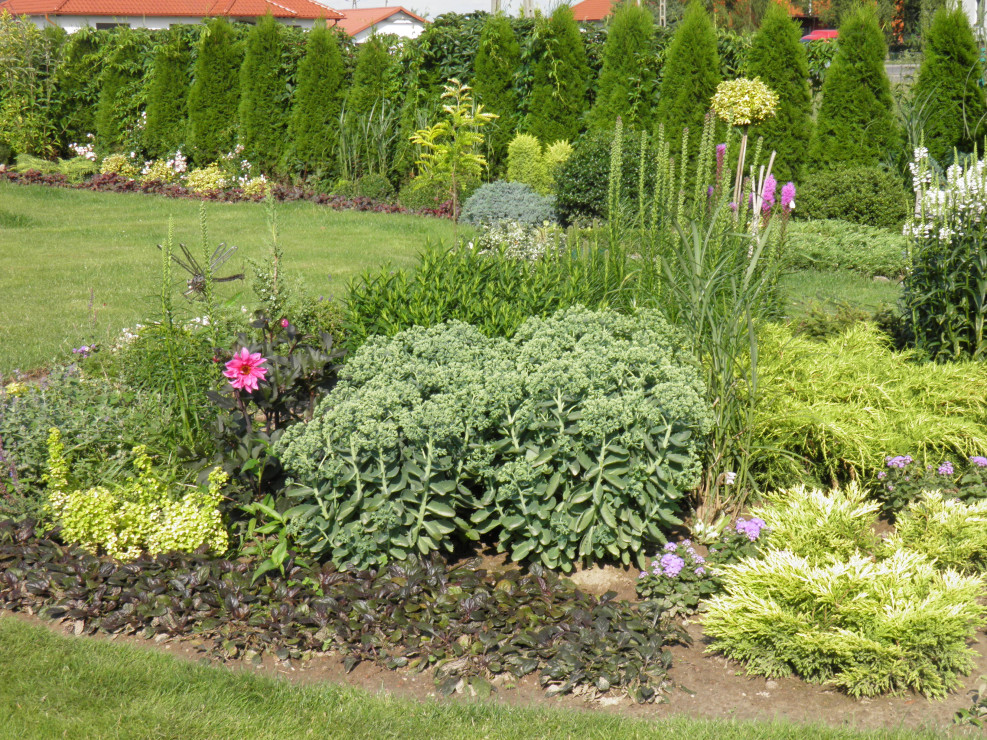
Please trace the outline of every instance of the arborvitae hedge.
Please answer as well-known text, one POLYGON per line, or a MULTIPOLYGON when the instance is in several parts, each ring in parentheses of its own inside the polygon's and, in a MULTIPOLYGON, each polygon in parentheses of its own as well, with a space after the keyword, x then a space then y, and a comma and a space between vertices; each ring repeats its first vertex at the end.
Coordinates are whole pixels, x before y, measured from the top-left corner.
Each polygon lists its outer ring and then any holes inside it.
POLYGON ((780 181, 798 180, 806 159, 806 153, 811 142, 811 94, 808 78, 807 52, 800 41, 801 29, 783 6, 773 2, 764 17, 760 30, 754 37, 748 56, 748 75, 758 77, 779 96, 779 104, 775 116, 752 129, 752 137, 764 136, 765 152, 775 150, 777 154, 774 169, 776 178, 780 181))
POLYGON ((241 142, 244 147, 243 156, 265 173, 271 174, 280 163, 284 144, 287 119, 284 103, 285 80, 280 75, 281 64, 284 48, 280 25, 269 13, 253 27, 247 36, 244 57, 240 72, 239 128, 241 142))
POLYGON ((588 85, 590 73, 583 40, 570 6, 560 5, 546 22, 542 22, 536 32, 538 51, 538 57, 533 70, 533 81, 524 129, 545 143, 575 139, 582 127, 581 117, 587 106, 588 85))
POLYGON ((136 125, 138 112, 143 103, 141 86, 144 74, 142 46, 150 42, 146 32, 122 29, 115 38, 102 69, 99 97, 95 121, 97 146, 103 151, 108 153, 120 150, 136 143, 131 135, 131 129, 136 125))
POLYGON ((847 164, 878 164, 887 152, 896 150, 900 143, 900 136, 894 116, 890 85, 885 69, 886 44, 874 10, 868 6, 862 6, 850 14, 839 29, 840 41, 837 54, 826 76, 822 90, 822 99, 810 156, 813 166, 847 164))
POLYGON ((507 153, 507 148, 519 125, 518 99, 515 89, 515 80, 520 64, 520 45, 507 17, 501 14, 490 15, 484 25, 475 62, 474 91, 478 101, 486 110, 499 116, 491 124, 487 133, 487 139, 490 152, 489 161, 490 171, 495 174, 502 172, 507 153))
POLYGON ((318 22, 306 40, 305 54, 299 64, 289 126, 289 149, 286 158, 289 169, 300 172, 303 176, 314 173, 330 174, 333 168, 333 156, 338 140, 344 69, 338 38, 335 32, 328 30, 324 22, 318 22))
POLYGON ((188 110, 189 119, 188 140, 190 152, 196 164, 203 165, 217 160, 232 149, 235 143, 237 127, 237 111, 239 100, 239 72, 241 61, 241 51, 235 40, 232 27, 224 17, 211 20, 203 31, 193 72, 193 82, 189 93, 188 110))
POLYGON ((954 148, 967 153, 982 139, 984 131, 982 120, 985 113, 985 94, 979 83, 983 73, 980 61, 980 53, 967 16, 962 7, 951 10, 944 7, 937 11, 925 40, 923 60, 914 91, 915 101, 929 115, 924 126, 925 144, 932 156, 940 162, 951 160, 954 148))
POLYGON ((626 125, 639 130, 649 130, 653 121, 653 99, 656 83, 656 60, 653 53, 654 21, 652 13, 644 7, 625 0, 612 17, 603 54, 603 64, 597 87, 595 103, 589 114, 589 125, 600 128, 611 128, 619 115, 626 125))
POLYGON ((156 159, 166 157, 183 146, 186 138, 187 104, 189 82, 190 50, 183 35, 178 35, 170 41, 159 46, 155 54, 153 66, 148 85, 144 145, 150 157, 156 159))
POLYGON ((687 9, 683 20, 674 35, 666 56, 656 115, 659 123, 665 124, 667 134, 673 142, 678 141, 684 128, 688 127, 690 131, 690 143, 693 148, 698 146, 704 118, 720 80, 719 63, 716 32, 704 7, 698 0, 694 0, 687 9))
POLYGON ((385 40, 378 35, 374 35, 361 45, 357 57, 356 66, 346 100, 346 115, 348 122, 371 113, 375 108, 379 110, 383 101, 394 102, 388 99, 394 91, 394 80, 396 72, 396 63, 389 51, 385 40))

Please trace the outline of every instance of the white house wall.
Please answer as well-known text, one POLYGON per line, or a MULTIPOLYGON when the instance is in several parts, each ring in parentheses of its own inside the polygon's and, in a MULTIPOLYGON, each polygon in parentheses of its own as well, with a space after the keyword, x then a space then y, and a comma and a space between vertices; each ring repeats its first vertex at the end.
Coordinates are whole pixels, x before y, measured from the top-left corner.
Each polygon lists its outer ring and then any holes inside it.
POLYGON ((396 14, 381 22, 356 34, 354 38, 356 43, 361 43, 367 40, 375 31, 379 34, 393 34, 405 38, 415 38, 423 32, 423 24, 416 20, 400 14, 396 14))

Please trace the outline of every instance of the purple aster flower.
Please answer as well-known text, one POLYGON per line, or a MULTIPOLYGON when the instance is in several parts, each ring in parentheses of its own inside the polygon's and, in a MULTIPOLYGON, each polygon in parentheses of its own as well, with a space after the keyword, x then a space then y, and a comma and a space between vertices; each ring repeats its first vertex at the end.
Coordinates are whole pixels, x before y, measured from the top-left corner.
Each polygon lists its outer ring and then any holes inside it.
POLYGON ((677 577, 685 565, 684 559, 674 554, 668 553, 661 558, 661 563, 664 575, 671 578, 677 577))
POLYGON ((667 542, 663 549, 667 552, 674 552, 677 548, 677 544, 673 542, 667 542))
POLYGON ((788 182, 782 187, 781 198, 781 204, 784 212, 788 212, 794 209, 795 205, 794 201, 796 193, 796 188, 793 182, 788 182))
POLYGON ((880 479, 885 479, 887 475, 886 471, 880 471, 877 476, 880 479))
POLYGON ((978 467, 987 467, 987 457, 979 456, 974 456, 969 458, 971 462, 975 464, 978 467))
POLYGON ((695 567, 694 573, 697 575, 701 576, 705 574, 706 572, 705 568, 701 566, 700 566, 696 568, 695 567))
POLYGON ((954 469, 952 463, 949 461, 947 461, 938 467, 938 475, 948 476, 954 474, 954 469))
POLYGON ((697 554, 693 554, 692 558, 694 563, 701 565, 705 563, 705 559, 701 556, 697 554))
POLYGON ((748 520, 742 518, 738 519, 735 526, 738 533, 743 534, 751 541, 755 541, 759 538, 761 531, 765 528, 766 524, 763 519, 755 517, 748 520))
POLYGON ((913 462, 913 457, 906 455, 902 456, 898 456, 886 458, 887 467, 901 469, 905 468, 909 464, 913 462))

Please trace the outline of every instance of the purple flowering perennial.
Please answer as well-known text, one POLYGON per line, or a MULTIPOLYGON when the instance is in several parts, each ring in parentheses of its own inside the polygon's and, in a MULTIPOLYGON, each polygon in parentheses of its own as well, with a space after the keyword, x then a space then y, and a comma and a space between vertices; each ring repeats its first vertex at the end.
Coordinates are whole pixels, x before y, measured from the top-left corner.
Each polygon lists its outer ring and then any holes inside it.
POLYGON ((982 468, 987 466, 987 457, 979 456, 974 456, 969 458, 971 462, 977 466, 982 468))
POLYGON ((766 524, 763 519, 755 517, 748 520, 741 518, 737 520, 735 527, 737 532, 746 536, 751 542, 756 541, 759 537, 766 524))
POLYGON ((667 577, 673 578, 678 576, 678 575, 685 565, 684 559, 671 553, 667 553, 662 557, 660 562, 663 570, 663 574, 667 577))
POLYGON ((782 187, 781 198, 781 204, 784 211, 790 211, 794 206, 794 201, 796 193, 796 188, 794 182, 788 182, 782 187))
POLYGON ((902 469, 913 462, 913 457, 906 455, 903 456, 887 457, 886 460, 887 467, 892 468, 902 469))
POLYGON ((938 471, 938 475, 948 476, 954 474, 954 469, 952 464, 949 460, 939 466, 938 471))

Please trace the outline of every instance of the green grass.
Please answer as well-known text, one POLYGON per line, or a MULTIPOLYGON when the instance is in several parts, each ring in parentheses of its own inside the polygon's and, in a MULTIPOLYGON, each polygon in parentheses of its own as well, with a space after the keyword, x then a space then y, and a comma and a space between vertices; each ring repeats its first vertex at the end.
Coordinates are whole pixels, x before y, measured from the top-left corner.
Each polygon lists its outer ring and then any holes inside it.
MULTIPOLYGON (((70 349, 92 341, 107 341, 122 328, 153 316, 160 288, 160 253, 155 247, 166 239, 169 216, 174 219, 176 241, 187 243, 196 255, 199 251, 198 202, 137 194, 118 194, 0 183, 0 373, 34 369, 56 358, 70 357, 70 349), (95 332, 89 312, 90 291, 94 294, 95 332)), ((443 220, 413 216, 333 211, 304 201, 278 205, 278 221, 289 277, 296 276, 312 293, 341 296, 350 278, 366 268, 388 262, 401 266, 411 264, 426 241, 453 243, 453 223, 443 220)), ((240 247, 227 272, 249 272, 246 258, 262 258, 269 241, 266 207, 262 204, 206 204, 210 240, 240 247)), ((221 285, 225 299, 249 288, 243 282, 221 285)))
POLYGON ((0 619, 0 737, 21 740, 56 738, 145 738, 166 739, 250 738, 254 740, 297 738, 498 738, 661 738, 665 740, 746 740, 892 738, 920 737, 899 732, 862 732, 814 728, 778 723, 740 723, 679 718, 659 721, 634 720, 603 712, 521 708, 492 702, 416 702, 373 695, 356 689, 327 684, 302 686, 241 671, 203 666, 149 650, 83 638, 68 638, 6 616, 0 619))

